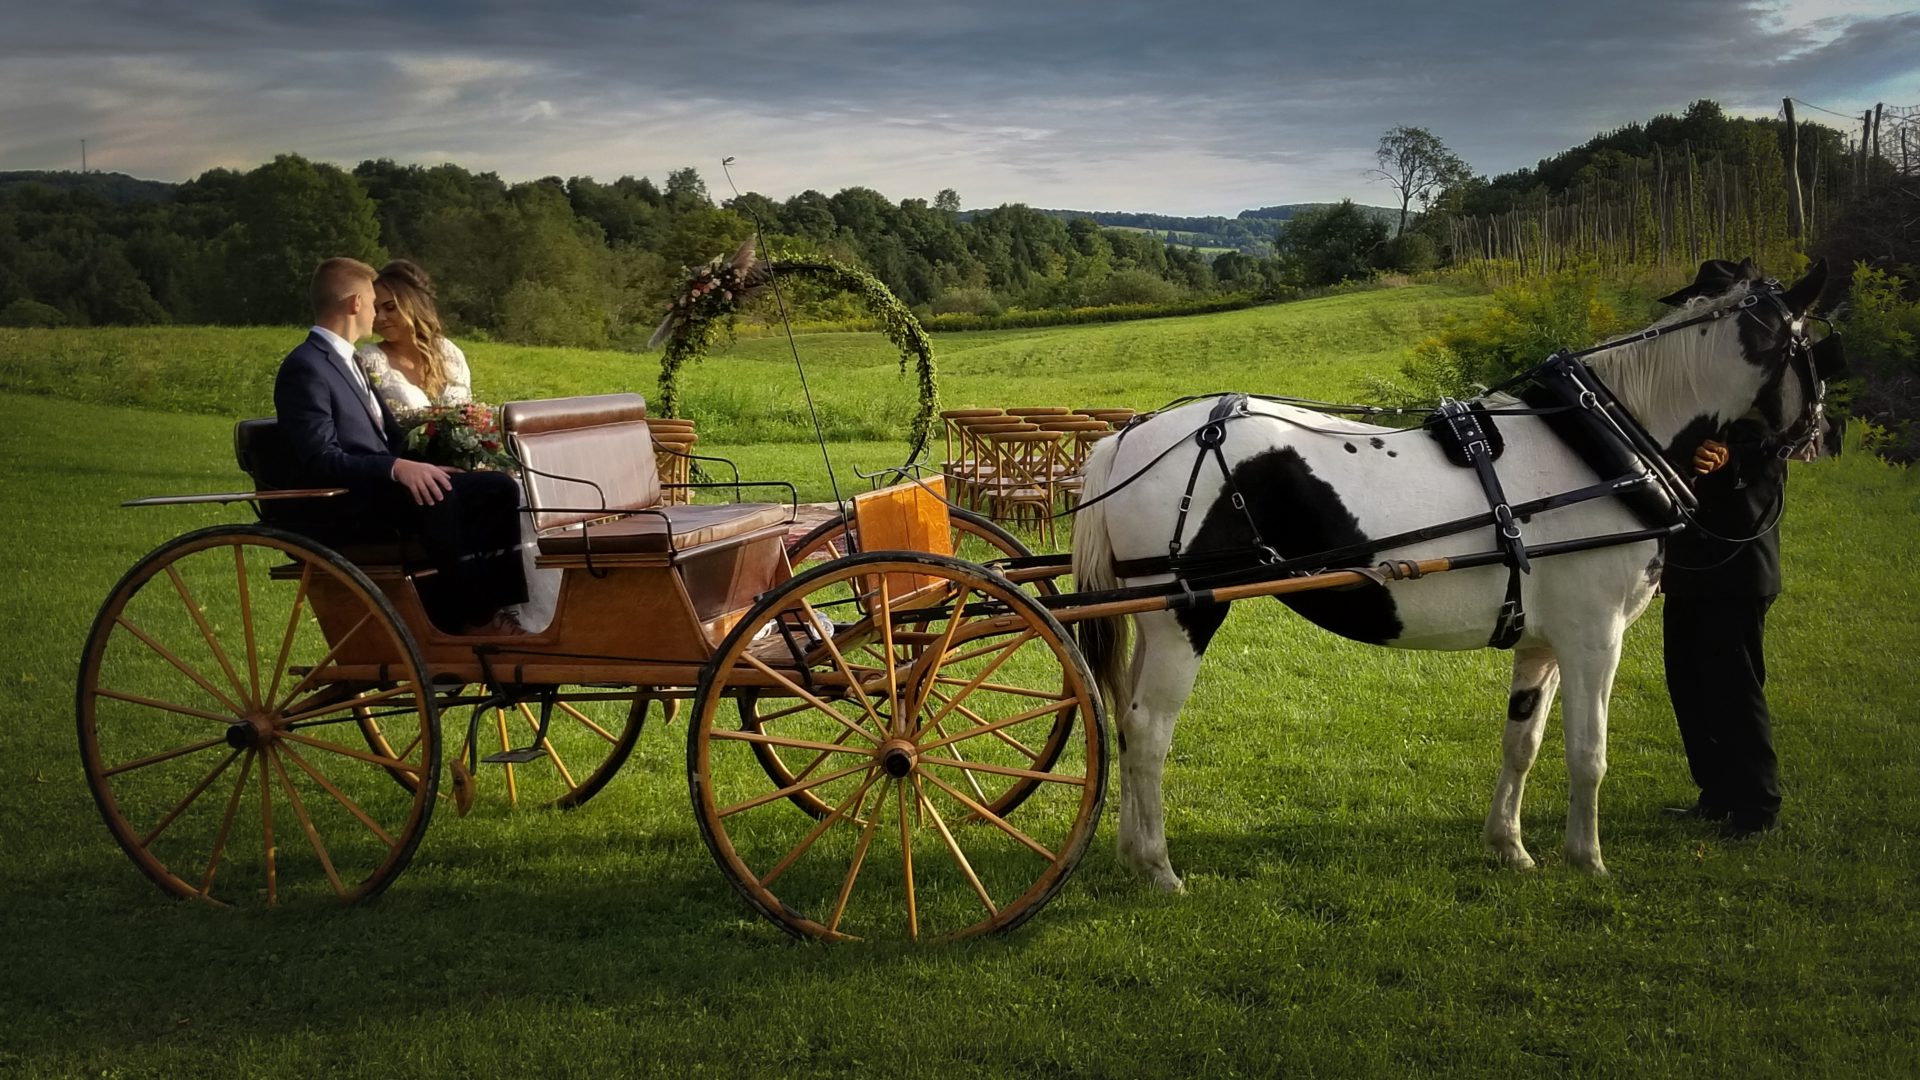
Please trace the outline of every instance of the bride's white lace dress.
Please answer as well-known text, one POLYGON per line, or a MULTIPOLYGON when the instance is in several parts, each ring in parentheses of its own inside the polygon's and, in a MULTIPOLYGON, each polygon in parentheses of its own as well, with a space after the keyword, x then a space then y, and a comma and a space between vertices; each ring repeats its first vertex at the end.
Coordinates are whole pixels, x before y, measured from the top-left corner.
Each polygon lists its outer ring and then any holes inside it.
POLYGON ((463 352, 447 338, 441 338, 440 347, 446 381, 438 396, 431 397, 419 386, 394 369, 381 344, 367 344, 356 350, 354 358, 396 418, 401 420, 432 405, 461 404, 472 400, 470 369, 463 352))
MULTIPOLYGON (((462 350, 444 337, 439 343, 447 382, 438 395, 431 397, 420 387, 394 368, 380 344, 368 344, 357 349, 354 358, 395 417, 405 425, 408 417, 432 405, 462 404, 473 400, 470 369, 462 350)), ((561 570, 535 568, 533 560, 537 549, 531 514, 521 514, 521 549, 529 597, 515 612, 518 622, 531 633, 547 628, 554 615, 562 577, 561 570)))

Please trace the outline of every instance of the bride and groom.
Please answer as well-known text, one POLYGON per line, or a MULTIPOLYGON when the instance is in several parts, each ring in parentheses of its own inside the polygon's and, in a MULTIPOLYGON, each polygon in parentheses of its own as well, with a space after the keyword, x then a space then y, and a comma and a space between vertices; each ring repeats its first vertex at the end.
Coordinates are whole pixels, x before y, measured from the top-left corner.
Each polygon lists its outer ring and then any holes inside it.
POLYGON ((408 458, 402 417, 425 406, 471 400, 470 378, 464 356, 442 334, 428 278, 413 264, 397 260, 378 271, 354 259, 334 258, 321 262, 310 283, 314 320, 309 336, 281 362, 273 393, 280 437, 300 484, 346 488, 348 493, 305 509, 301 530, 328 544, 390 540, 395 528, 421 542, 437 574, 416 578, 423 604, 437 625, 452 632, 511 635, 542 627, 551 616, 558 573, 531 569, 531 528, 518 483, 509 473, 459 470, 408 458), (355 343, 377 331, 382 342, 355 351, 355 343), (529 603, 529 584, 538 595, 529 603))

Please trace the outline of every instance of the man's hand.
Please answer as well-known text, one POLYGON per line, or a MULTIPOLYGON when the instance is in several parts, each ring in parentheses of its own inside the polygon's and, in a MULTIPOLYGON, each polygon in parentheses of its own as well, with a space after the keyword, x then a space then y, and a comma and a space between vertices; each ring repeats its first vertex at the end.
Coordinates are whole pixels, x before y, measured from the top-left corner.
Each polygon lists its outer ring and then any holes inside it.
POLYGON ((1692 463, 1695 473, 1703 475, 1714 472, 1726 464, 1730 456, 1727 446, 1723 443, 1709 439, 1703 441, 1697 449, 1693 457, 1692 463))
POLYGON ((406 459, 396 459, 391 475, 392 479, 406 488, 418 506, 432 505, 442 500, 452 487, 449 477, 449 470, 423 462, 406 459))

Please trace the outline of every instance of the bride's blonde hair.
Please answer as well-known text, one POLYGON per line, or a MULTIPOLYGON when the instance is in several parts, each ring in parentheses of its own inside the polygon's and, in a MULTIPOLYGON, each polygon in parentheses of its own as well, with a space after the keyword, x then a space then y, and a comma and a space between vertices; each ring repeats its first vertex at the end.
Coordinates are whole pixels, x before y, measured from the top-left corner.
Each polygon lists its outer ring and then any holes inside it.
POLYGON ((419 353, 424 371, 422 390, 430 399, 437 398, 447 383, 446 365, 442 352, 443 326, 437 310, 432 279, 422 268, 408 260, 396 259, 388 262, 379 270, 374 284, 386 288, 394 300, 398 314, 404 319, 410 332, 410 342, 419 353))

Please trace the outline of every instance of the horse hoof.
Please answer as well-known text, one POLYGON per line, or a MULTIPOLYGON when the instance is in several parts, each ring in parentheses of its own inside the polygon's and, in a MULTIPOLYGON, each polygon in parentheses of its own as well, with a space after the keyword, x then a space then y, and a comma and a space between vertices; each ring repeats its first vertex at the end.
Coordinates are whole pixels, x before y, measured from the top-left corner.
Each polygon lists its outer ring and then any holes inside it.
POLYGON ((1490 847, 1489 851, 1500 866, 1507 869, 1519 871, 1529 871, 1537 868, 1537 863, 1523 847, 1516 845, 1511 848, 1490 847))

